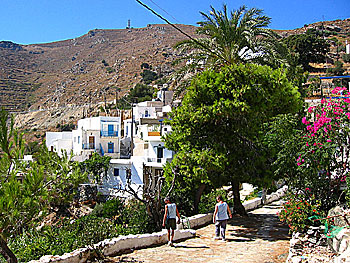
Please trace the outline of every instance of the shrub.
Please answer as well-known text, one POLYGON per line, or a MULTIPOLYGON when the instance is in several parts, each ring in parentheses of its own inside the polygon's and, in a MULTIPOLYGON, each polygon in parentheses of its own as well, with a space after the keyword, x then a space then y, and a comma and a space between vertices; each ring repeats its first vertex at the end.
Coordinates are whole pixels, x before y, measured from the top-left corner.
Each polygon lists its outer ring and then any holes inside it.
POLYGON ((57 225, 45 227, 39 231, 32 229, 15 238, 8 243, 10 247, 18 258, 20 262, 26 262, 35 259, 39 259, 41 256, 49 254, 56 255, 61 255, 65 253, 70 252, 78 248, 97 243, 102 240, 109 238, 115 237, 126 232, 124 228, 118 225, 114 225, 113 221, 106 219, 93 216, 86 216, 76 220, 63 219, 57 225))
POLYGON ((124 222, 120 219, 122 219, 122 215, 125 214, 125 208, 123 202, 119 199, 111 199, 113 200, 108 200, 104 203, 97 204, 91 214, 92 215, 99 217, 107 218, 111 219, 115 219, 119 218, 118 223, 122 224, 124 222))
POLYGON ((345 63, 349 63, 350 61, 350 54, 344 54, 342 57, 345 63))
POLYGON ((291 194, 289 196, 286 203, 285 202, 284 207, 279 214, 280 221, 281 221, 289 225, 290 231, 301 232, 305 231, 309 226, 315 226, 320 224, 319 221, 313 221, 309 219, 312 216, 323 216, 323 212, 319 210, 321 205, 318 200, 316 200, 314 195, 310 193, 310 189, 306 188, 305 193, 291 194))
POLYGON ((158 78, 158 76, 156 72, 146 69, 145 68, 141 74, 140 74, 142 77, 142 79, 145 84, 150 84, 150 83, 158 78))
POLYGON ((145 62, 141 64, 141 69, 150 69, 153 67, 151 66, 147 63, 146 64, 145 62))
POLYGON ((107 73, 110 73, 108 74, 115 72, 115 69, 111 67, 107 67, 106 69, 107 73))
POLYGON ((134 200, 129 200, 127 204, 125 206, 124 221, 127 225, 128 229, 129 232, 134 234, 139 233, 139 234, 146 233, 150 233, 154 232, 157 228, 155 223, 152 219, 147 212, 146 207, 143 203, 133 199, 134 200))

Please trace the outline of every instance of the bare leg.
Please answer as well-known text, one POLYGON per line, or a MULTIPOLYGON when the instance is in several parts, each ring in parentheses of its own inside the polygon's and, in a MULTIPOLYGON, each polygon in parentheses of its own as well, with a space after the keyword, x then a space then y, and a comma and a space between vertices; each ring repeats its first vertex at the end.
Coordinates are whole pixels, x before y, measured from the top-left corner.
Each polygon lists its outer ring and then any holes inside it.
POLYGON ((175 232, 173 228, 172 231, 170 242, 171 241, 172 243, 174 236, 174 232, 175 232))
POLYGON ((168 231, 167 236, 169 242, 170 240, 170 229, 168 229, 168 231))

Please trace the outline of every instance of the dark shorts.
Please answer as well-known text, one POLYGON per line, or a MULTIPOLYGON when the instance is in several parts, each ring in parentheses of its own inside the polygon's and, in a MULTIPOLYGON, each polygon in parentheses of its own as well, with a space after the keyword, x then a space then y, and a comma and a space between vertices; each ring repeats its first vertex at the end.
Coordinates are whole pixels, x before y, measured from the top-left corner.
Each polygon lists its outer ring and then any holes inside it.
POLYGON ((176 219, 174 218, 168 218, 170 219, 166 219, 165 225, 168 230, 171 228, 171 229, 176 230, 176 219))

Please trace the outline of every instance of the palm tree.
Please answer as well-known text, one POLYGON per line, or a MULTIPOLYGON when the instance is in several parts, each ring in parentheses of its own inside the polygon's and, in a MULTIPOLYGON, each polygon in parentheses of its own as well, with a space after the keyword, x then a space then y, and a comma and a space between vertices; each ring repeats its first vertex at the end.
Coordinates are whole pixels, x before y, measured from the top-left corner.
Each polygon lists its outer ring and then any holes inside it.
POLYGON ((254 62, 253 63, 273 65, 277 63, 280 58, 279 54, 286 52, 284 47, 278 44, 278 35, 270 29, 266 28, 269 24, 271 19, 262 14, 262 10, 254 8, 248 9, 244 6, 228 14, 227 6, 223 5, 223 11, 217 11, 211 5, 211 10, 209 14, 201 13, 204 19, 202 22, 198 22, 199 26, 197 34, 201 36, 200 38, 184 40, 176 44, 175 48, 183 53, 182 59, 187 61, 186 65, 182 69, 182 73, 194 72, 206 68, 217 68, 228 64, 254 62))

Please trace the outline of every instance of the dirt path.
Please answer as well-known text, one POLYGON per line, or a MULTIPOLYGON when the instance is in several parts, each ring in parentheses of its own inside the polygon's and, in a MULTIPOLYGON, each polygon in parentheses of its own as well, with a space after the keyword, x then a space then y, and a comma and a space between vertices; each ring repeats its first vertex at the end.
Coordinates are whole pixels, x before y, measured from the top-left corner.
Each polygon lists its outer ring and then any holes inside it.
POLYGON ((282 225, 278 220, 276 213, 281 209, 279 201, 274 203, 253 211, 249 213, 249 217, 241 217, 235 216, 229 223, 226 232, 227 241, 213 240, 214 234, 214 225, 212 224, 197 230, 197 237, 174 244, 174 247, 169 247, 165 245, 151 248, 136 250, 131 253, 112 258, 112 262, 167 262, 171 263, 180 262, 204 262, 217 263, 221 262, 260 263, 280 263, 285 262, 288 255, 289 243, 290 237, 288 233, 288 228, 282 225))

